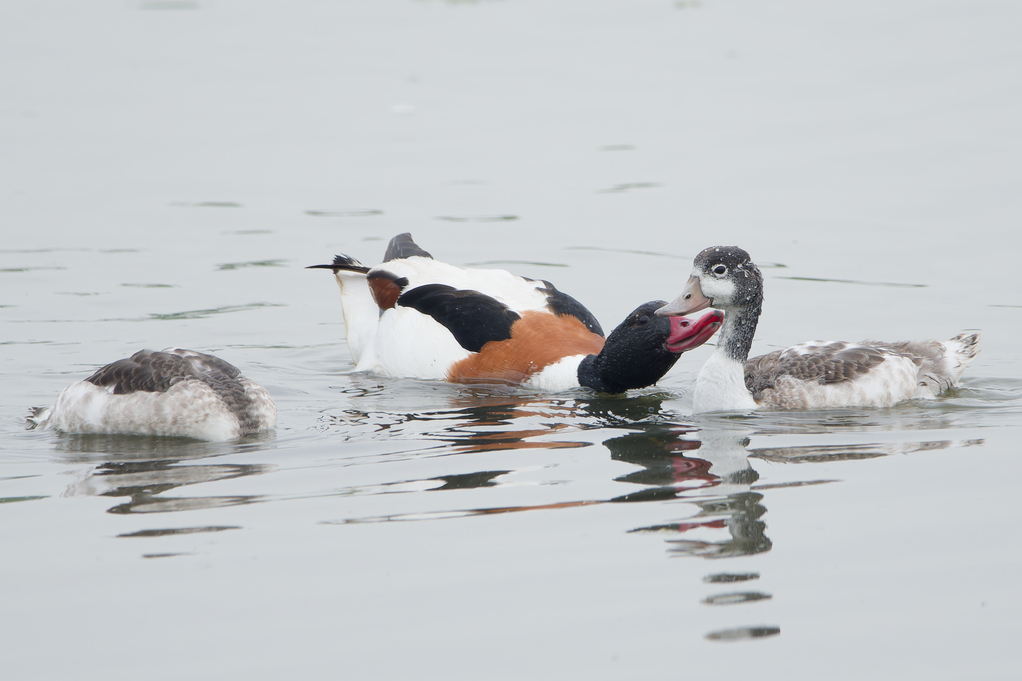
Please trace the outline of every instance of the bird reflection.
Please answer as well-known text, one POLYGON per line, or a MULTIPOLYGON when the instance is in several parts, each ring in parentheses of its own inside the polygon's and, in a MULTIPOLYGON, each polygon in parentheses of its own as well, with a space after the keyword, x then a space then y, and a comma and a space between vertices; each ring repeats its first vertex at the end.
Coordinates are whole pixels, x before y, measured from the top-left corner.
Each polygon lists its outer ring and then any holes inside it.
MULTIPOLYGON (((772 543, 765 535, 763 495, 750 489, 759 477, 748 461, 748 433, 743 430, 700 430, 665 426, 654 417, 661 414, 661 397, 647 396, 637 404, 628 404, 629 400, 567 400, 560 404, 544 401, 540 407, 525 400, 508 400, 506 395, 501 404, 467 406, 459 410, 458 426, 443 429, 434 436, 447 441, 450 452, 465 453, 540 447, 589 446, 589 441, 528 441, 569 427, 563 424, 511 431, 507 426, 526 416, 550 416, 550 410, 570 410, 577 420, 582 415, 627 424, 628 430, 618 427, 611 432, 622 433, 603 441, 613 460, 631 464, 639 468, 614 480, 640 488, 611 498, 562 501, 548 504, 494 507, 394 515, 327 522, 337 524, 423 520, 570 508, 596 504, 685 501, 695 507, 697 513, 684 520, 637 528, 632 532, 656 532, 677 535, 697 530, 726 534, 720 538, 669 539, 671 554, 716 557, 757 554, 770 550, 772 543)), ((423 480, 405 480, 348 490, 349 494, 414 493, 501 486, 501 476, 512 474, 512 470, 490 470, 467 474, 439 476, 423 480)), ((664 506, 675 511, 678 506, 664 506)))
POLYGON ((663 400, 672 396, 661 392, 638 393, 627 396, 598 394, 575 400, 575 407, 579 415, 597 419, 602 425, 629 427, 642 422, 658 423, 671 421, 671 415, 665 414, 663 408, 663 400))
POLYGON ((744 431, 681 431, 665 429, 659 432, 638 432, 605 441, 613 459, 642 466, 642 470, 617 478, 618 481, 646 485, 644 489, 612 499, 612 502, 660 501, 672 499, 689 499, 699 510, 694 516, 681 521, 637 528, 632 532, 652 532, 670 534, 682 534, 695 530, 726 530, 729 536, 718 539, 669 539, 672 554, 718 558, 761 553, 770 550, 772 543, 765 535, 766 524, 759 518, 767 512, 762 503, 763 495, 749 490, 759 477, 747 460, 748 437, 744 431), (684 439, 698 435, 702 440, 684 439))
POLYGON ((133 436, 79 435, 59 437, 56 449, 62 453, 64 462, 92 466, 65 490, 64 496, 101 496, 124 500, 107 510, 114 514, 157 513, 225 507, 255 502, 263 499, 261 495, 171 497, 168 492, 181 487, 260 474, 272 470, 273 466, 249 464, 201 463, 196 462, 246 449, 265 446, 273 438, 261 437, 247 438, 237 443, 208 443, 185 439, 133 436))

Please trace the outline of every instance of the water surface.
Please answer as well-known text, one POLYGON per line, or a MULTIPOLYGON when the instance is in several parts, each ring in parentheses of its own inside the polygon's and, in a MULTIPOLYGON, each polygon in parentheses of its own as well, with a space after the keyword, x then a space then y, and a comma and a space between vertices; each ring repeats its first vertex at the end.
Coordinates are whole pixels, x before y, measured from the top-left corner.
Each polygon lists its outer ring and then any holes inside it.
POLYGON ((11 679, 246 677, 457 678, 1015 678, 1022 547, 1016 539, 1022 422, 1022 301, 1017 279, 1022 98, 1015 87, 1022 51, 1014 31, 1022 11, 1009 1, 812 3, 500 1, 256 2, 29 3, 15 0, 0 8, 3 243, 0 247, 0 578, 0 660, 11 679), (688 353, 659 385, 621 397, 451 385, 352 373, 335 285, 327 272, 302 269, 343 253, 373 265, 391 236, 406 230, 439 259, 548 279, 589 306, 607 329, 643 301, 676 296, 699 249, 739 243, 764 267, 767 299, 754 354, 810 339, 943 338, 978 329, 984 341, 961 389, 944 399, 887 409, 727 417, 691 415, 691 387, 709 347, 688 353), (62 387, 141 347, 213 351, 271 390, 281 412, 278 431, 225 444, 135 437, 71 436, 25 429, 28 408, 50 404, 62 387))

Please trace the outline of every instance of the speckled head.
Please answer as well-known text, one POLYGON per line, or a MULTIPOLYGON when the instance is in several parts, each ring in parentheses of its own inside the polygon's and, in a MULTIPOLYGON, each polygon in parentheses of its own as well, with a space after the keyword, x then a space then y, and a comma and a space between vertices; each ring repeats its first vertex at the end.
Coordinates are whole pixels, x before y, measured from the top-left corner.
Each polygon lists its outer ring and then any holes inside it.
POLYGON ((744 249, 732 246, 718 246, 705 249, 695 259, 692 273, 681 294, 671 303, 657 310, 656 314, 662 316, 685 315, 709 307, 717 308, 725 312, 724 322, 718 337, 717 350, 730 359, 743 364, 748 356, 762 307, 763 297, 763 276, 744 249))
POLYGON ((763 276, 746 251, 736 246, 717 246, 705 249, 694 260, 693 276, 698 278, 703 295, 711 301, 710 306, 720 309, 745 308, 758 308, 762 305, 763 291, 763 276))
POLYGON ((727 310, 741 308, 759 310, 762 303, 762 275, 745 250, 734 246, 717 246, 705 249, 695 258, 692 273, 681 295, 671 303, 658 310, 657 314, 663 316, 685 315, 709 307, 727 310))

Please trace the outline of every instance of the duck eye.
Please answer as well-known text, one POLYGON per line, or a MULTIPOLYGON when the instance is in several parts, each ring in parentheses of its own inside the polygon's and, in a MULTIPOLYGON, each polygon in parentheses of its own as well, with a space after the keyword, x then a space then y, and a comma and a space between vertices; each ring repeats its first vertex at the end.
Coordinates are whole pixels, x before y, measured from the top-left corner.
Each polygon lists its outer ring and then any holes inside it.
POLYGON ((721 264, 713 268, 713 273, 718 276, 722 276, 726 274, 727 270, 726 266, 721 264))
POLYGON ((647 324, 649 321, 649 317, 645 315, 642 315, 637 321, 637 323, 641 325, 647 324))

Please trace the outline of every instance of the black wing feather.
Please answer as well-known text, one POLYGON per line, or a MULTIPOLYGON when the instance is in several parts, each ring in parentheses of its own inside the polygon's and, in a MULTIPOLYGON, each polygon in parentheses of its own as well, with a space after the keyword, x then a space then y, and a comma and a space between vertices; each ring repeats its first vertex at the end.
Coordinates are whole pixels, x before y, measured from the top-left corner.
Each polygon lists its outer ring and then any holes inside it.
POLYGON ((521 317, 498 300, 477 291, 459 290, 444 284, 428 284, 408 290, 398 298, 397 304, 415 309, 429 316, 450 330, 460 345, 471 352, 479 352, 487 342, 505 340, 511 338, 511 325, 521 317))
POLYGON ((589 330, 601 336, 605 336, 601 326, 593 314, 581 303, 569 295, 560 291, 549 281, 541 280, 547 291, 547 305, 555 314, 573 316, 580 320, 589 330))

